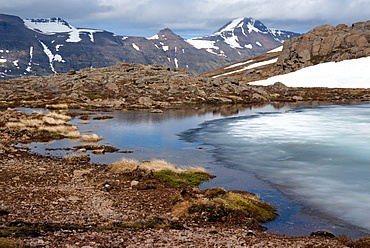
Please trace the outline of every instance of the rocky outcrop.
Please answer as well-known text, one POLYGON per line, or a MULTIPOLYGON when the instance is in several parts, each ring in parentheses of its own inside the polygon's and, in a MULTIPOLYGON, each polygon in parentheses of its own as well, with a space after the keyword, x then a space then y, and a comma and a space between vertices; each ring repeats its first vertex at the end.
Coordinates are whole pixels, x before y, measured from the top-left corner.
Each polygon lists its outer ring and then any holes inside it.
POLYGON ((46 107, 52 104, 62 104, 67 107, 96 110, 101 109, 109 109, 148 108, 155 111, 180 104, 210 103, 215 104, 257 103, 319 100, 332 100, 345 101, 349 100, 370 101, 370 90, 307 88, 292 88, 279 84, 268 86, 253 86, 233 78, 214 78, 194 76, 182 70, 176 72, 170 71, 167 66, 132 64, 119 64, 111 67, 98 69, 86 68, 73 74, 69 73, 37 77, 26 77, 3 81, 0 98, 0 109, 17 106, 32 107, 46 107))
POLYGON ((282 50, 270 53, 266 53, 228 65, 206 73, 200 75, 220 78, 231 77, 235 80, 247 83, 248 82, 265 79, 270 77, 295 71, 310 66, 322 63, 334 61, 336 62, 370 56, 370 21, 356 23, 349 27, 347 25, 341 24, 336 26, 326 25, 319 26, 305 34, 291 39, 284 42, 282 50), (271 59, 277 59, 275 62, 271 59))
POLYGON ((315 65, 321 63, 333 61, 338 62, 344 60, 370 56, 370 21, 353 24, 351 27, 341 24, 335 27, 330 25, 322 25, 299 37, 292 38, 291 40, 285 42, 283 49, 276 64, 282 72, 291 72, 309 66, 315 65))

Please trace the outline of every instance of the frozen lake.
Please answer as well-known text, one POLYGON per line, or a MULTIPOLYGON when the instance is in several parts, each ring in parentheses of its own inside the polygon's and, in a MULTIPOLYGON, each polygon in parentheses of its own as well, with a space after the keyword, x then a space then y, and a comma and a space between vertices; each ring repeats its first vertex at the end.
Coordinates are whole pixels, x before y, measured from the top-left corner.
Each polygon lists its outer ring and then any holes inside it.
MULTIPOLYGON (((107 143, 124 151, 129 150, 134 153, 116 153, 101 155, 91 155, 92 162, 107 164, 120 160, 122 157, 140 160, 164 159, 178 166, 202 166, 218 177, 213 180, 203 184, 202 188, 221 186, 227 189, 246 190, 260 195, 263 200, 279 208, 280 217, 275 221, 265 225, 270 232, 292 235, 309 235, 311 231, 328 230, 337 235, 345 234, 354 237, 369 236, 370 225, 368 219, 370 212, 370 103, 356 105, 325 105, 306 107, 264 105, 260 107, 208 108, 169 110, 161 114, 155 114, 143 111, 118 111, 103 114, 114 115, 115 118, 107 120, 89 120, 89 124, 82 124, 80 119, 76 118, 70 122, 77 125, 81 133, 95 133, 104 138, 99 144, 107 143)), ((48 144, 31 144, 32 151, 45 154, 45 148, 72 147, 77 144, 65 139, 48 144)), ((51 155, 63 156, 68 155, 68 151, 55 151, 51 155)))

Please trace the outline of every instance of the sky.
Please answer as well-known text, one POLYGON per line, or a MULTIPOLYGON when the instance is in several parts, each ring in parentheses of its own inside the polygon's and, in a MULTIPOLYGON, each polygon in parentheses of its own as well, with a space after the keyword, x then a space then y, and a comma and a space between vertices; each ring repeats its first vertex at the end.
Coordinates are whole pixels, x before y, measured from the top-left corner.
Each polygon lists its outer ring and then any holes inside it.
POLYGON ((337 25, 343 23, 349 25, 356 22, 369 20, 370 0, 233 0, 10 0, 0 0, 0 13, 14 15, 24 18, 41 18, 58 17, 62 18, 75 27, 103 29, 119 35, 151 37, 164 28, 170 28, 177 34, 184 38, 190 38, 203 36, 211 34, 233 19, 243 17, 251 17, 261 21, 268 27, 303 33, 323 24, 337 25))

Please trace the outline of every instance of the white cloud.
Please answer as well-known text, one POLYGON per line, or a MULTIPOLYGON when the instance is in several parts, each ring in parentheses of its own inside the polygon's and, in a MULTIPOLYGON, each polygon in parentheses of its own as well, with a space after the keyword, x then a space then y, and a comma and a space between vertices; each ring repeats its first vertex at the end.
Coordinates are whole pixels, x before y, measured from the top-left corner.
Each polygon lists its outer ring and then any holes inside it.
POLYGON ((369 18, 368 14, 369 0, 307 0, 303 1, 293 0, 192 0, 185 1, 181 0, 68 0, 61 1, 57 0, 12 0, 0 0, 0 4, 2 13, 18 15, 23 18, 60 17, 65 19, 73 25, 93 23, 88 27, 104 28, 117 34, 136 35, 129 33, 125 33, 125 30, 145 30, 149 37, 162 28, 168 27, 180 33, 183 31, 188 33, 192 30, 203 30, 208 33, 216 30, 232 19, 240 17, 251 17, 261 20, 270 27, 287 29, 292 31, 309 30, 320 24, 335 24, 344 23, 349 25, 354 22, 365 21, 369 18))

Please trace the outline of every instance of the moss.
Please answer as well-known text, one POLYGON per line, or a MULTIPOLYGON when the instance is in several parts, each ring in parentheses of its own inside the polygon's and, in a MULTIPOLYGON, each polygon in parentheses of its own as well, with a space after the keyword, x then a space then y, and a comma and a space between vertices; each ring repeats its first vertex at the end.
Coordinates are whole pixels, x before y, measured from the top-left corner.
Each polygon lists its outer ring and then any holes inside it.
POLYGON ((111 226, 99 226, 91 225, 87 226, 72 224, 44 223, 13 222, 6 226, 0 226, 0 248, 21 247, 27 247, 14 240, 8 237, 37 237, 45 235, 45 233, 50 232, 54 232, 63 230, 83 232, 92 231, 98 231, 103 232, 116 231, 128 229, 139 229, 162 228, 181 229, 185 229, 182 225, 176 222, 171 221, 167 219, 163 218, 154 217, 153 219, 144 222, 129 222, 115 223, 111 226))
POLYGON ((32 134, 32 140, 35 141, 42 142, 46 142, 54 140, 57 140, 65 138, 65 136, 55 132, 53 132, 46 130, 35 130, 32 134))
POLYGON ((228 192, 224 189, 220 187, 215 187, 217 188, 211 188, 206 190, 205 192, 205 196, 208 198, 213 198, 218 197, 227 193, 228 192))
POLYGON ((230 192, 227 192, 221 188, 217 188, 205 191, 205 197, 214 196, 210 200, 201 203, 195 202, 189 207, 188 212, 190 218, 196 221, 223 222, 235 223, 248 226, 250 228, 258 228, 260 223, 262 223, 276 219, 275 208, 267 203, 260 201, 253 196, 230 192))
POLYGON ((186 171, 178 173, 170 170, 162 170, 157 172, 153 172, 153 176, 165 182, 170 185, 178 187, 181 186, 188 186, 192 185, 196 186, 199 185, 205 181, 207 181, 213 178, 214 176, 207 174, 209 173, 201 172, 196 172, 186 171))
POLYGON ((249 197, 245 197, 242 195, 236 193, 228 192, 228 193, 220 197, 222 199, 226 200, 226 201, 231 207, 235 208, 242 209, 248 212, 250 217, 255 219, 259 222, 263 222, 270 221, 276 219, 276 215, 274 213, 277 209, 269 204, 256 199, 254 199, 249 197))
POLYGON ((79 118, 82 120, 89 120, 90 119, 90 115, 85 113, 86 114, 82 114, 79 118))
POLYGON ((94 120, 101 120, 110 119, 114 118, 114 116, 106 115, 101 115, 93 117, 94 120))
POLYGON ((94 150, 105 150, 102 152, 107 152, 111 153, 112 152, 116 152, 120 149, 112 146, 103 145, 87 144, 89 145, 78 145, 74 146, 75 149, 79 149, 94 150))
POLYGON ((99 93, 89 93, 84 95, 86 96, 86 97, 92 100, 96 99, 100 99, 104 97, 99 93))
POLYGON ((219 204, 215 202, 210 202, 212 203, 198 204, 194 204, 190 207, 188 211, 192 219, 199 221, 219 222, 223 222, 227 221, 227 218, 231 211, 231 208, 230 208, 223 204, 219 204))

